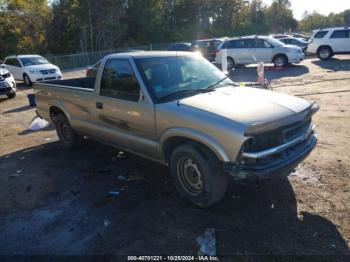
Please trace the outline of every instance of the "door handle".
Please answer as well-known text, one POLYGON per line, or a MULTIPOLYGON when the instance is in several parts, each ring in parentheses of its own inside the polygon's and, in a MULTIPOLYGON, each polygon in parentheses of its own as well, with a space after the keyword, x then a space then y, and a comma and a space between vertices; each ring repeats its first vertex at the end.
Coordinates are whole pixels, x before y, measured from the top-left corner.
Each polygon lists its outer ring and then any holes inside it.
POLYGON ((103 103, 99 102, 96 102, 96 108, 101 109, 103 109, 103 103))

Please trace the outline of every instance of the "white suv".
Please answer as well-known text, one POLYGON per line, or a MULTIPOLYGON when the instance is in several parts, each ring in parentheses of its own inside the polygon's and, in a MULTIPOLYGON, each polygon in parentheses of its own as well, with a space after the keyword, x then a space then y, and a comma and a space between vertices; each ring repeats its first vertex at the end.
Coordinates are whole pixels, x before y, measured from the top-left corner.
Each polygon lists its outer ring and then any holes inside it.
POLYGON ((312 54, 316 54, 321 60, 325 60, 330 58, 336 54, 343 54, 350 53, 350 29, 347 27, 338 27, 336 28, 330 28, 315 30, 309 42, 307 52, 312 54))
POLYGON ((215 59, 216 63, 221 64, 222 62, 222 49, 227 49, 227 65, 229 69, 238 64, 255 64, 260 62, 269 63, 274 63, 275 66, 282 67, 290 63, 300 63, 304 58, 304 54, 299 46, 287 45, 278 40, 271 37, 255 36, 250 37, 243 37, 227 40, 218 47, 217 54, 215 59))
POLYGON ((12 56, 6 57, 4 63, 6 67, 14 77, 17 80, 23 80, 27 86, 31 86, 33 82, 37 82, 60 79, 63 76, 59 68, 51 63, 43 57, 38 55, 19 55, 17 56, 12 56))

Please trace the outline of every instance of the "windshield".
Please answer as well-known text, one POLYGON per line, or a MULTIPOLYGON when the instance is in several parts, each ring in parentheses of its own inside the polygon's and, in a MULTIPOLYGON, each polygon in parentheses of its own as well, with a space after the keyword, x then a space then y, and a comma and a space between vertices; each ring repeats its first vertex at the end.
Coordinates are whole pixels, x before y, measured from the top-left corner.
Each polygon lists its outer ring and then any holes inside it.
MULTIPOLYGON (((198 56, 171 56, 173 57, 143 58, 135 59, 139 71, 148 89, 154 98, 158 101, 172 94, 180 94, 177 96, 173 97, 173 99, 181 98, 193 94, 191 91, 203 90, 209 86, 218 82, 226 77, 218 68, 202 57, 198 56)), ((234 83, 228 78, 221 82, 220 85, 229 84, 234 83)))
POLYGON ((284 44, 284 43, 278 40, 273 38, 269 38, 268 40, 270 43, 271 44, 275 47, 281 46, 286 44, 284 44))
POLYGON ((34 57, 30 57, 20 58, 21 62, 22 62, 23 66, 40 65, 45 64, 49 64, 49 61, 44 58, 40 56, 36 56, 34 57))

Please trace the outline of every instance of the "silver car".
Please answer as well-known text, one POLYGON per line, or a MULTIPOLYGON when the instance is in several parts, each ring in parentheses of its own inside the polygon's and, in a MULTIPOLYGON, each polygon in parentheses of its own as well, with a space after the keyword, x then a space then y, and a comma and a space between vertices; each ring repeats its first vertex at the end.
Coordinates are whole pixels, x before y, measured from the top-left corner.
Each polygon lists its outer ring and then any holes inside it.
POLYGON ((262 37, 254 36, 252 37, 244 37, 227 40, 219 46, 215 60, 217 64, 222 64, 223 59, 227 59, 227 65, 229 69, 234 67, 236 65, 255 64, 260 62, 269 63, 274 63, 275 66, 279 67, 283 67, 290 63, 299 63, 305 58, 301 48, 291 45, 287 45, 278 40, 271 37, 262 37), (227 58, 223 57, 223 49, 227 49, 227 58))

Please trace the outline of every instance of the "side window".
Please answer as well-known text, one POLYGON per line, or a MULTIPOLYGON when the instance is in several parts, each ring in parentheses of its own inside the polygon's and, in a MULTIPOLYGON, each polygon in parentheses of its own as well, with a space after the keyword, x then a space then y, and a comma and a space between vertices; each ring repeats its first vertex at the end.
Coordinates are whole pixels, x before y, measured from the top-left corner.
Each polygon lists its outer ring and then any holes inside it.
POLYGON ((14 60, 16 59, 10 58, 8 59, 6 59, 5 62, 6 65, 14 66, 14 60))
POLYGON ((236 41, 232 41, 232 48, 244 48, 244 44, 245 46, 244 41, 245 40, 234 40, 236 41))
POLYGON ((137 80, 134 74, 130 64, 128 60, 116 59, 112 59, 107 62, 103 71, 102 78, 101 77, 100 95, 110 97, 131 101, 138 102, 140 95, 140 88, 137 80))
POLYGON ((254 39, 245 39, 244 42, 244 48, 255 48, 255 43, 254 39))
POLYGON ((265 41, 262 39, 255 39, 255 48, 266 48, 265 41))
POLYGON ((227 41, 222 45, 224 46, 221 48, 226 49, 234 48, 233 45, 234 47, 234 42, 236 41, 227 41))
POLYGON ((19 67, 21 67, 21 65, 18 60, 19 59, 13 58, 6 60, 6 64, 9 65, 19 67))
POLYGON ((314 36, 315 39, 320 39, 324 37, 325 37, 325 35, 329 32, 327 31, 318 31, 314 36))
POLYGON ((339 38, 349 38, 349 33, 350 31, 348 30, 337 30, 335 31, 331 34, 330 38, 334 39, 339 38))
POLYGON ((272 48, 272 46, 268 41, 264 40, 264 44, 265 48, 272 48))

